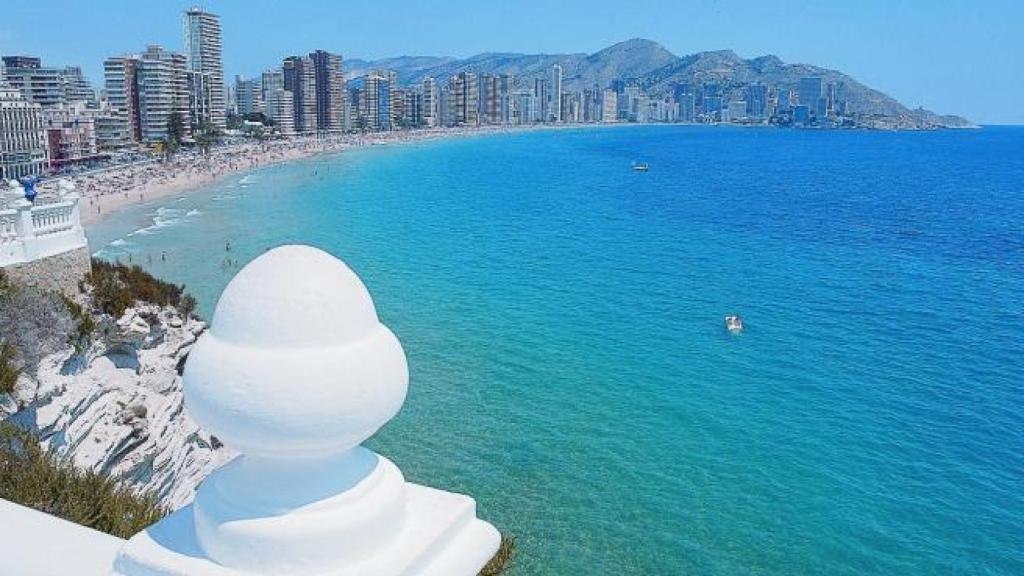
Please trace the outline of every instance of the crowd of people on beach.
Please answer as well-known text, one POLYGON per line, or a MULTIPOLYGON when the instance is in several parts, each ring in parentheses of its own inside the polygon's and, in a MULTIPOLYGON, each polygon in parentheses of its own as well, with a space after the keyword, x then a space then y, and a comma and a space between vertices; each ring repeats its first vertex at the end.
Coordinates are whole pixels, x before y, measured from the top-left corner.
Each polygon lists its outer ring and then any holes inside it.
MULTIPOLYGON (((88 220, 98 219, 105 212, 125 204, 153 199, 171 193, 198 187, 232 173, 296 159, 320 153, 335 152, 357 147, 391 144, 473 134, 511 131, 516 128, 498 127, 467 127, 463 128, 442 128, 371 133, 353 133, 303 136, 286 139, 261 141, 247 140, 227 143, 212 147, 205 152, 198 148, 181 150, 173 154, 154 154, 146 159, 139 159, 137 154, 128 162, 74 174, 70 177, 82 199, 82 215, 88 220)), ((44 189, 56 186, 56 180, 49 180, 40 185, 44 189)))

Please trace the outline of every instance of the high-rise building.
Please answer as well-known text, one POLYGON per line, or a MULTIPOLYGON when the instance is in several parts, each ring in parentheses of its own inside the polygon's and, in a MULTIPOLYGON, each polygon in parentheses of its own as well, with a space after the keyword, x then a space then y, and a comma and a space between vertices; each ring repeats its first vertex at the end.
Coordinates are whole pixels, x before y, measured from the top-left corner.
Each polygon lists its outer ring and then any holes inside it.
POLYGON ((840 104, 838 96, 838 92, 839 88, 837 82, 829 82, 826 87, 827 111, 832 114, 838 113, 840 108, 840 104))
POLYGON ((422 83, 422 96, 423 102, 422 106, 423 126, 431 128, 440 125, 440 96, 437 84, 434 78, 427 76, 422 83))
POLYGON ((182 55, 167 51, 159 46, 149 46, 139 59, 137 80, 138 86, 139 120, 142 142, 153 143, 167 140, 171 136, 168 132, 168 126, 173 115, 182 123, 182 138, 188 139, 191 135, 189 81, 186 66, 186 58, 182 55))
POLYGON ((68 103, 81 102, 90 102, 95 103, 96 99, 96 95, 89 82, 82 72, 81 68, 76 66, 67 66, 61 70, 61 78, 62 88, 64 92, 64 102, 68 103))
POLYGON ((499 81, 498 77, 492 74, 484 74, 480 76, 480 103, 479 108, 480 112, 481 122, 487 124, 498 124, 500 120, 500 96, 499 81))
POLYGON ((779 88, 776 107, 778 112, 789 112, 793 105, 794 99, 792 90, 779 88))
POLYGON ((586 89, 577 95, 581 106, 581 121, 586 123, 599 122, 601 114, 600 91, 596 85, 586 89))
POLYGON ((309 55, 314 67, 315 97, 317 126, 317 130, 343 130, 344 126, 346 91, 342 65, 342 57, 322 50, 317 50, 309 55))
POLYGON ((397 71, 393 70, 380 70, 377 72, 387 80, 388 102, 388 106, 390 121, 390 127, 386 129, 392 129, 398 126, 398 122, 402 115, 402 111, 400 109, 403 104, 403 100, 399 94, 400 90, 397 71))
POLYGON ((210 74, 187 69, 185 73, 188 102, 188 122, 193 134, 203 130, 207 122, 212 125, 213 95, 213 85, 210 74))
MULTIPOLYGON (((204 74, 208 77, 196 82, 194 86, 208 90, 210 96, 208 117, 199 118, 200 122, 208 121, 221 130, 226 129, 225 109, 225 86, 222 57, 221 28, 218 16, 198 8, 192 8, 185 11, 183 17, 183 30, 187 70, 204 74)), ((202 95, 195 95, 196 99, 202 98, 202 95)))
POLYGON ((514 74, 505 73, 500 75, 498 80, 499 104, 499 123, 507 125, 513 123, 514 96, 516 81, 514 74))
POLYGON ((359 117, 363 128, 370 131, 384 131, 392 129, 391 118, 392 120, 391 88, 389 76, 386 72, 375 70, 366 74, 363 78, 363 85, 359 92, 359 117))
POLYGON ((47 164, 46 135, 41 116, 41 105, 27 100, 19 90, 0 82, 0 180, 18 179, 25 176, 42 174, 47 164))
MULTIPOLYGON (((139 109, 138 70, 140 59, 136 56, 108 57, 104 62, 104 74, 106 98, 109 104, 108 119, 103 122, 103 130, 99 130, 104 136, 111 134, 111 140, 116 141, 121 130, 114 125, 119 121, 124 123, 123 129, 132 142, 142 142, 142 136, 139 109)), ((102 142, 107 138, 101 137, 102 142)))
POLYGON ((472 72, 461 72, 450 78, 449 83, 451 89, 453 120, 454 125, 478 125, 480 120, 479 111, 479 92, 477 75, 472 72))
POLYGON ((268 95, 275 90, 284 90, 284 79, 282 69, 278 68, 264 71, 261 76, 261 82, 262 98, 265 102, 268 98, 268 95))
POLYGON ((95 124, 96 142, 98 150, 117 150, 132 146, 136 141, 129 132, 129 126, 121 112, 113 108, 109 101, 101 101, 95 117, 95 124))
POLYGON ((613 123, 618 121, 618 96, 617 92, 611 89, 606 89, 602 92, 601 107, 601 112, 600 121, 606 123, 613 123))
POLYGON ((761 83, 757 83, 746 86, 746 101, 748 108, 746 112, 748 117, 758 119, 764 118, 766 115, 768 100, 768 87, 761 83))
POLYGON ((539 78, 534 80, 534 96, 537 100, 539 108, 538 113, 539 115, 538 120, 545 123, 548 119, 550 107, 549 96, 549 90, 548 81, 544 79, 539 78))
POLYGON ((403 126, 410 127, 419 127, 423 125, 423 97, 421 92, 411 89, 403 90, 404 97, 403 114, 403 126))
POLYGON ((24 98, 29 102, 38 104, 44 107, 51 106, 56 106, 65 102, 65 93, 61 71, 56 68, 42 66, 40 58, 28 56, 4 56, 3 61, 3 76, 2 81, 6 81, 8 85, 19 90, 24 98))
POLYGON ((724 122, 735 122, 743 120, 747 118, 748 102, 741 100, 732 100, 723 108, 721 120, 724 122))
POLYGON ((643 106, 640 89, 637 85, 628 85, 623 90, 622 95, 618 104, 620 108, 620 118, 632 122, 643 122, 646 118, 646 111, 643 106), (623 110, 625 114, 623 118, 623 110))
POLYGON ((817 106, 818 100, 824 96, 824 86, 822 77, 804 77, 799 80, 798 90, 799 104, 807 106, 809 110, 815 110, 817 106))
POLYGON ((246 79, 242 76, 236 76, 235 81, 235 98, 238 114, 243 115, 258 113, 263 111, 263 95, 262 82, 255 79, 246 79))
POLYGON ((696 97, 691 91, 680 95, 677 102, 679 109, 679 121, 690 123, 695 122, 697 117, 696 106, 696 97))
POLYGON ((283 66, 283 77, 285 90, 291 92, 294 104, 293 118, 295 133, 311 133, 316 131, 317 125, 316 78, 312 59, 308 57, 293 56, 285 59, 283 66))
POLYGON ((540 117, 538 102, 533 90, 527 89, 520 89, 513 92, 512 97, 512 113, 510 123, 516 125, 525 125, 532 124, 539 121, 540 117))
POLYGON ((554 122, 562 122, 562 86, 563 68, 558 64, 554 64, 551 71, 550 100, 549 116, 547 121, 554 122))
POLYGON ((273 122, 280 134, 287 136, 294 135, 294 108, 293 95, 282 88, 272 88, 266 93, 265 106, 265 113, 269 119, 273 122))

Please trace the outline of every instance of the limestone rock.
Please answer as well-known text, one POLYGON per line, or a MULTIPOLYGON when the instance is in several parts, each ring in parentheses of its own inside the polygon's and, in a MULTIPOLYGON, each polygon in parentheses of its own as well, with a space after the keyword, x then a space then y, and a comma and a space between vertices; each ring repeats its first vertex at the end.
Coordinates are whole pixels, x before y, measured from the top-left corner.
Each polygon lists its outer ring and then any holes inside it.
POLYGON ((82 468, 104 472, 139 489, 156 493, 167 506, 177 509, 191 501, 196 486, 211 471, 234 455, 226 448, 215 448, 214 440, 190 419, 183 406, 182 381, 178 368, 205 327, 202 322, 181 317, 177 310, 139 303, 116 320, 108 316, 98 318, 99 328, 90 347, 77 354, 73 348, 44 357, 34 375, 22 377, 13 394, 0 396, 0 418, 7 417, 38 434, 44 444, 82 468))

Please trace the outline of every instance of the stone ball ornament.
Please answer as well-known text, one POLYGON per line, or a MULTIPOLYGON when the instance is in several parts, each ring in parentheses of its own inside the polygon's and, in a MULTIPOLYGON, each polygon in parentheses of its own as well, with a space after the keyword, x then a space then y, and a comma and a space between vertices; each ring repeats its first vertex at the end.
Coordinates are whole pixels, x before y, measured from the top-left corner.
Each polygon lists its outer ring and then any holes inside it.
POLYGON ((407 393, 408 369, 404 351, 396 336, 379 321, 373 301, 361 280, 341 261, 323 251, 309 246, 284 246, 270 250, 244 267, 225 289, 217 305, 209 331, 202 335, 189 355, 184 374, 186 405, 195 420, 229 447, 250 456, 283 457, 339 453, 353 448, 371 436, 400 410, 407 393))

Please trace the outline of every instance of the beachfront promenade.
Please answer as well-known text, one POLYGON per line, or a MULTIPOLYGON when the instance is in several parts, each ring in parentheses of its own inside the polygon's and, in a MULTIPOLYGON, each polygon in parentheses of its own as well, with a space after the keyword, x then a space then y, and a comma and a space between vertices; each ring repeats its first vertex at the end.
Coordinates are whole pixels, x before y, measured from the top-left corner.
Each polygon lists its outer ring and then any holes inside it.
MULTIPOLYGON (((127 205, 151 200, 199 188, 230 174, 325 153, 331 153, 367 146, 399 144, 438 139, 539 129, 535 127, 485 127, 409 130, 361 134, 336 134, 263 141, 249 141, 215 146, 205 153, 197 149, 190 149, 170 156, 112 166, 68 176, 81 196, 81 216, 83 224, 88 225, 127 205)), ((48 180, 40 185, 40 190, 56 192, 56 180, 48 180)))

